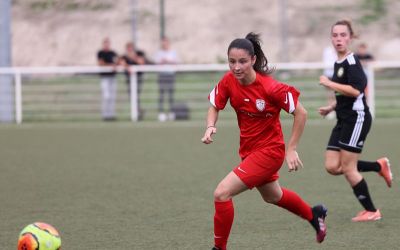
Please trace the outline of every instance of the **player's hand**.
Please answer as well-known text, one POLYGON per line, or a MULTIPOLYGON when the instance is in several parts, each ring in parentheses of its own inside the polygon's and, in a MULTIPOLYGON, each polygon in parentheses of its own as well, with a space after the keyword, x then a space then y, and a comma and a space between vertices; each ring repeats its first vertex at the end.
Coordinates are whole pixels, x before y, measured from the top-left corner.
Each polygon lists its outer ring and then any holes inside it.
POLYGON ((318 111, 318 112, 320 115, 325 117, 327 115, 331 112, 333 111, 333 107, 330 105, 326 106, 324 106, 319 108, 318 111))
POLYGON ((289 172, 296 171, 303 167, 303 164, 299 157, 297 152, 294 150, 289 150, 288 148, 286 155, 286 161, 288 166, 289 172))
POLYGON ((212 136, 214 133, 215 135, 217 131, 216 127, 212 127, 214 126, 207 128, 203 137, 201 140, 203 143, 208 144, 212 143, 213 141, 212 136))
POLYGON ((321 75, 319 79, 320 85, 322 85, 329 88, 330 86, 331 80, 330 82, 329 78, 324 75, 321 75))

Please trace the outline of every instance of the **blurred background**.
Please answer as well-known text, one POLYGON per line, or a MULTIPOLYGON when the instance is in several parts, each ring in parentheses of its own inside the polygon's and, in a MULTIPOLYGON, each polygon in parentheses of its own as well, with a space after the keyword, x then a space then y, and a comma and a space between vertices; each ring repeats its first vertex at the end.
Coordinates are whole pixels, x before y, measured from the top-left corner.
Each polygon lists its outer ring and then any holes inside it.
POLYGON ((354 43, 365 42, 378 60, 399 60, 400 50, 400 2, 395 0, 327 0, 323 1, 315 0, 255 0, 248 2, 233 0, 228 2, 209 0, 198 1, 176 0, 63 0, 12 0, 12 66, 38 66, 91 65, 96 64, 95 54, 100 47, 102 39, 106 36, 110 37, 113 48, 122 54, 126 41, 133 40, 139 48, 152 56, 159 47, 160 32, 169 37, 175 49, 179 51, 183 63, 208 63, 225 62, 227 45, 235 38, 244 36, 251 31, 261 33, 265 50, 271 61, 320 61, 323 48, 330 44, 329 35, 330 27, 337 19, 351 19, 360 38, 354 43))
MULTIPOLYGON (((282 0, 255 0, 248 2, 237 0, 225 1, 149 0, 3 0, 1 4, 0 26, 0 121, 6 122, 39 121, 96 121, 100 120, 149 121, 203 120, 208 104, 207 95, 227 69, 226 58, 227 46, 233 39, 244 36, 251 31, 261 34, 264 50, 270 62, 277 67, 274 77, 295 86, 301 90, 305 107, 310 110, 310 118, 319 118, 315 110, 327 102, 327 92, 318 85, 318 77, 333 65, 333 60, 327 64, 324 55, 330 45, 330 31, 332 24, 341 19, 351 19, 358 38, 352 44, 353 51, 357 52, 359 45, 364 44, 365 50, 374 60, 364 67, 369 79, 368 101, 375 117, 390 118, 400 116, 400 103, 397 98, 400 93, 400 88, 397 84, 400 70, 400 2, 395 0, 310 0, 306 1, 282 0), (109 94, 102 86, 100 72, 113 71, 112 64, 102 68, 98 56, 106 37, 119 67, 109 94), (159 59, 162 37, 167 37, 174 67, 163 65, 159 59), (127 54, 126 45, 131 42, 135 53, 141 57, 142 61, 135 60, 127 65, 123 59, 127 54), (161 89, 159 73, 175 72, 166 78, 172 80, 171 89, 161 89), (104 116, 105 102, 114 110, 110 116, 104 116)), ((221 119, 234 120, 236 115, 230 111, 221 119)))

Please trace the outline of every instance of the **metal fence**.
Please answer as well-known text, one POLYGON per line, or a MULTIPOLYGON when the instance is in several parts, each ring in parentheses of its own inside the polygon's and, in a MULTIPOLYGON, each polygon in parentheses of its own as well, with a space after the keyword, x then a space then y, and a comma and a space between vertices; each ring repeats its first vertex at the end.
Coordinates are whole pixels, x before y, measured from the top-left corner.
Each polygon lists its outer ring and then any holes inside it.
MULTIPOLYGON (((0 76, 5 75, 12 76, 14 89, 12 94, 15 105, 14 114, 16 123, 27 122, 52 121, 95 121, 101 119, 101 109, 100 72, 113 71, 109 67, 38 67, 32 68, 15 67, 11 68, 0 68, 0 76)), ((180 119, 201 120, 205 118, 208 105, 207 96, 213 87, 228 69, 227 64, 209 64, 205 65, 180 65, 158 66, 151 65, 139 66, 132 66, 130 76, 132 84, 130 93, 127 84, 127 78, 122 68, 118 69, 117 84, 116 112, 118 120, 135 121, 141 120, 154 121, 158 120, 159 110, 159 87, 157 83, 157 76, 159 72, 172 71, 176 73, 176 79, 174 91, 174 106, 171 111, 176 111, 176 107, 186 108, 187 116, 174 117, 180 119), (137 90, 137 72, 141 72, 143 76, 142 90, 138 96, 137 90), (138 105, 140 101, 140 111, 138 105)), ((374 62, 369 65, 368 72, 369 83, 368 98, 372 113, 378 118, 399 117, 400 113, 400 85, 399 81, 400 73, 400 62, 374 62)), ((280 63, 273 65, 276 69, 274 77, 281 81, 295 86, 302 92, 301 101, 308 111, 311 119, 319 117, 316 111, 318 107, 327 104, 327 91, 317 83, 320 75, 325 67, 323 63, 316 63, 280 63)), ((228 108, 228 112, 221 112, 220 119, 225 120, 235 120, 235 113, 228 108)), ((169 104, 165 103, 166 109, 169 110, 169 104)))

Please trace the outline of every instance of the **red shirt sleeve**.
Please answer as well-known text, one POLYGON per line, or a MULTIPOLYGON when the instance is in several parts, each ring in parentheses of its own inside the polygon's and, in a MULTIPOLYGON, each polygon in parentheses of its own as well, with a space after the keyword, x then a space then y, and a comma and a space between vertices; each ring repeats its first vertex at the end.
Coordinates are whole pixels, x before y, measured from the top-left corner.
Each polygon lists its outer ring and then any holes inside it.
POLYGON ((277 106, 284 110, 288 113, 293 113, 297 105, 298 99, 300 95, 300 93, 295 87, 285 84, 286 83, 275 82, 272 89, 272 96, 277 106))
POLYGON ((218 110, 223 110, 225 107, 229 98, 230 92, 229 94, 228 82, 228 78, 226 74, 220 81, 213 89, 209 95, 208 98, 211 104, 218 110))

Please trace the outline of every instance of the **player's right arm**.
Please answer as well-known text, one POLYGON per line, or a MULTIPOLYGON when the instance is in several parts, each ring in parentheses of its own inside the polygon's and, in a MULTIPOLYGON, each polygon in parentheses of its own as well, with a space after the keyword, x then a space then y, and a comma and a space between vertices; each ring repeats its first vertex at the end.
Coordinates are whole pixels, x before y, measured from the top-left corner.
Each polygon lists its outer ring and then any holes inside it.
POLYGON ((353 97, 357 97, 360 95, 361 91, 355 88, 351 85, 339 84, 341 83, 334 82, 327 77, 323 75, 321 75, 320 78, 320 85, 322 85, 334 91, 346 96, 353 97))
POLYGON ((205 132, 203 137, 201 140, 203 143, 208 144, 212 143, 213 142, 212 135, 216 133, 217 131, 216 127, 216 123, 218 119, 218 116, 219 112, 214 106, 210 106, 208 110, 207 119, 207 124, 205 132))
POLYGON ((229 91, 227 77, 227 73, 213 89, 209 95, 208 98, 211 104, 208 111, 206 122, 206 130, 203 137, 201 141, 206 144, 209 144, 213 142, 212 135, 217 132, 216 125, 218 118, 219 110, 223 110, 229 98, 229 91))

